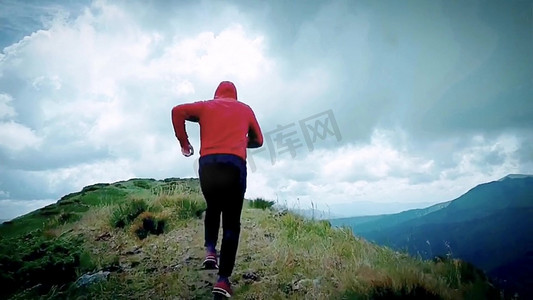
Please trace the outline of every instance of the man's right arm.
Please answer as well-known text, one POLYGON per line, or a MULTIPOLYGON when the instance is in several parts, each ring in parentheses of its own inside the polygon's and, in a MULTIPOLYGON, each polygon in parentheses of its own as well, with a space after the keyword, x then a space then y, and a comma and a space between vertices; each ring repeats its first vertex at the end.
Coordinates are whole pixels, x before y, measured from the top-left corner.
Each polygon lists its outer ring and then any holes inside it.
POLYGON ((185 125, 185 120, 196 122, 199 120, 203 106, 201 101, 196 103, 183 104, 175 106, 172 110, 171 115, 175 135, 179 142, 182 148, 187 148, 190 144, 188 140, 188 136, 186 132, 185 125))

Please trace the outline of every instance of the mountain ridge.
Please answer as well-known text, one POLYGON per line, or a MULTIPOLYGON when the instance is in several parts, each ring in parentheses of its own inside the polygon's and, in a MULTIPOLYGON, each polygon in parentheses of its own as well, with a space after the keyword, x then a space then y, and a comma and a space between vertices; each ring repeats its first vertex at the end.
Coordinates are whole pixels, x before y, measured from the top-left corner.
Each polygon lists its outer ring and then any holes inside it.
POLYGON ((507 179, 520 179, 524 178, 533 177, 533 175, 523 174, 508 174, 497 181, 503 181, 507 179))

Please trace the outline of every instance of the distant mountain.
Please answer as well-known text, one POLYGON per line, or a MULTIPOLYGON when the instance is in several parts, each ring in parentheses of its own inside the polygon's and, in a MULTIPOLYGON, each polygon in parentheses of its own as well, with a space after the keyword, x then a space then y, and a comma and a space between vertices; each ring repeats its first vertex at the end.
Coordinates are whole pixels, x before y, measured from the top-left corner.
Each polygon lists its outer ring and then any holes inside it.
POLYGON ((355 233, 379 244, 406 251, 413 255, 429 258, 437 256, 449 256, 461 258, 474 264, 487 272, 487 274, 509 289, 518 291, 522 296, 533 299, 533 226, 533 176, 512 174, 497 181, 483 184, 477 186, 455 200, 439 204, 423 209, 411 210, 396 214, 367 217, 360 217, 331 220, 332 225, 341 225, 350 226, 355 233))
POLYGON ((332 224, 337 226, 342 225, 351 227, 358 232, 362 232, 380 230, 392 227, 396 225, 431 213, 440 209, 444 208, 452 202, 452 201, 441 203, 422 209, 415 209, 406 211, 396 214, 392 214, 368 216, 333 219, 331 220, 332 224))
MULTIPOLYGON (((362 201, 356 201, 358 202, 346 203, 341 203, 329 204, 326 210, 340 217, 369 216, 373 215, 392 214, 408 210, 421 208, 434 204, 430 202, 423 203, 417 202, 384 202, 362 201)), ((333 216, 329 218, 334 218, 333 216)))
POLYGON ((500 179, 499 181, 503 181, 507 179, 521 179, 529 177, 533 176, 532 175, 516 174, 510 174, 500 179))
POLYGON ((338 216, 328 212, 322 210, 314 209, 290 209, 288 210, 307 219, 320 220, 328 219, 338 217, 338 216))

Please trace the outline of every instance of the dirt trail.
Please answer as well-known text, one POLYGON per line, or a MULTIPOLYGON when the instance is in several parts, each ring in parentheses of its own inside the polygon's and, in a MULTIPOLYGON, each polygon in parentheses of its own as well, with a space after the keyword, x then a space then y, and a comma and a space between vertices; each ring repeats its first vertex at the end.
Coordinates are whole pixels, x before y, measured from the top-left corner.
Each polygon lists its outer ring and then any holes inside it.
MULTIPOLYGON (((212 289, 217 280, 218 270, 206 270, 202 268, 202 262, 205 257, 204 242, 204 223, 202 219, 194 219, 188 221, 184 227, 179 227, 159 236, 149 235, 144 241, 132 240, 132 235, 124 231, 111 232, 94 229, 84 228, 89 240, 95 241, 98 246, 95 255, 100 256, 118 255, 119 266, 115 270, 111 270, 111 275, 121 286, 128 287, 122 292, 126 295, 150 298, 179 299, 213 299, 212 289), (131 290, 126 282, 132 280, 135 284, 131 290)), ((235 268, 231 278, 233 291, 237 291, 245 285, 259 281, 255 271, 249 268, 254 266, 261 269, 264 264, 269 264, 268 259, 263 260, 262 250, 270 247, 270 241, 266 238, 265 229, 258 225, 259 211, 251 210, 244 208, 241 220, 241 232, 235 268)), ((222 231, 220 229, 217 249, 219 252, 222 239, 222 231)), ((231 299, 240 299, 238 293, 231 299)))
MULTIPOLYGON (((194 294, 193 299, 213 299, 212 288, 217 279, 218 270, 206 270, 202 268, 202 263, 205 256, 204 243, 204 227, 203 220, 196 220, 189 223, 187 228, 180 229, 179 231, 175 231, 173 235, 169 236, 170 240, 174 240, 183 245, 187 245, 187 247, 178 247, 182 250, 176 255, 182 264, 178 267, 187 267, 191 276, 188 276, 186 284, 190 292, 194 294)), ((245 283, 238 277, 242 277, 239 262, 249 258, 250 252, 255 251, 249 247, 254 243, 250 243, 250 238, 257 236, 259 228, 253 223, 250 215, 251 211, 245 211, 241 220, 241 234, 235 268, 232 277, 232 287, 234 291, 238 290, 240 286, 245 283)), ((222 239, 222 228, 220 228, 217 250, 219 253, 222 239)))
MULTIPOLYGON (((245 209, 241 218, 241 232, 235 268, 231 278, 233 292, 237 291, 243 284, 246 284, 249 279, 243 279, 243 274, 250 274, 249 270, 243 269, 246 261, 250 261, 252 256, 256 255, 258 250, 268 246, 262 243, 265 241, 259 237, 264 236, 261 228, 256 224, 257 220, 254 216, 254 210, 249 210, 245 209)), ((190 227, 188 231, 187 235, 191 237, 189 252, 184 256, 186 260, 189 260, 192 267, 197 267, 197 276, 194 282, 189 283, 190 288, 197 290, 198 299, 213 299, 212 288, 217 278, 218 270, 205 270, 200 267, 205 255, 204 245, 204 229, 203 220, 196 220, 195 225, 190 227)), ((217 249, 219 253, 222 239, 222 228, 220 228, 217 249)), ((236 294, 232 299, 239 298, 236 294)))

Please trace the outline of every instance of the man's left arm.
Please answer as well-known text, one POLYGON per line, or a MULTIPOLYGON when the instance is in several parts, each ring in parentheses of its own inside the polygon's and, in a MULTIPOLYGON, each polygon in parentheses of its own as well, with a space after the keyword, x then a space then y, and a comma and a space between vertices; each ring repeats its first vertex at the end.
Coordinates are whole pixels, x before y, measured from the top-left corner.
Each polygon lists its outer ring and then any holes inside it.
POLYGON ((263 142, 263 136, 260 127, 253 111, 251 111, 251 115, 250 120, 248 134, 248 141, 247 148, 258 148, 262 146, 263 142))

